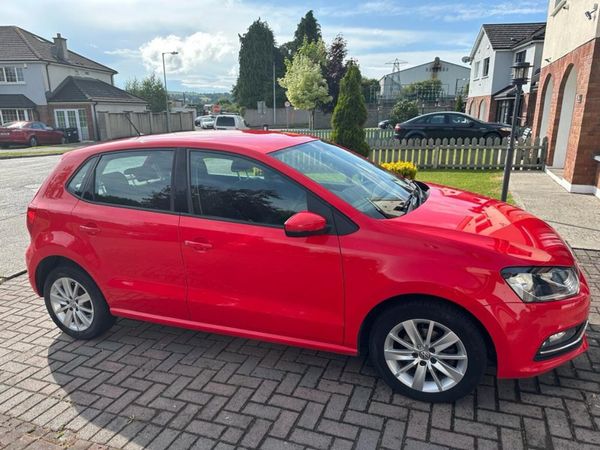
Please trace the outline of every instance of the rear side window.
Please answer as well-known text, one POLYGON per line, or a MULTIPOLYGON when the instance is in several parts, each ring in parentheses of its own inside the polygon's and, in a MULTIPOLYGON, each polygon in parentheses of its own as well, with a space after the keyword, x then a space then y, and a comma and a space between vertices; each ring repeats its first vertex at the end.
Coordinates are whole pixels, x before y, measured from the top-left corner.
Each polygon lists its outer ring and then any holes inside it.
POLYGON ((235 119, 232 117, 222 116, 224 117, 218 117, 217 120, 217 126, 229 126, 234 127, 235 125, 235 119))
POLYGON ((93 166, 96 158, 92 158, 85 163, 80 167, 72 178, 67 187, 67 190, 74 195, 78 197, 82 197, 85 186, 84 185, 88 173, 93 166))
POLYGON ((166 211, 171 209, 171 181, 174 151, 170 150, 152 150, 150 151, 138 151, 122 152, 103 155, 97 165, 94 180, 94 200, 105 203, 166 211))

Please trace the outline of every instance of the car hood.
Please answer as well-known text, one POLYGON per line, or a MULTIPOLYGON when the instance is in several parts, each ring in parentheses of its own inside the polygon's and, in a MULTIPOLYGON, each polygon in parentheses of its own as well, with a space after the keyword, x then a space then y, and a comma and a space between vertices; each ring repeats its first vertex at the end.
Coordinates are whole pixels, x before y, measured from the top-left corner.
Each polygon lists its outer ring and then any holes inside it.
POLYGON ((473 245, 507 257, 515 263, 570 266, 574 264, 574 258, 568 246, 551 226, 529 213, 509 204, 472 193, 438 185, 429 184, 429 197, 421 206, 404 216, 387 221, 392 223, 409 225, 421 230, 426 227, 429 233, 435 236, 450 238, 466 246, 473 245))

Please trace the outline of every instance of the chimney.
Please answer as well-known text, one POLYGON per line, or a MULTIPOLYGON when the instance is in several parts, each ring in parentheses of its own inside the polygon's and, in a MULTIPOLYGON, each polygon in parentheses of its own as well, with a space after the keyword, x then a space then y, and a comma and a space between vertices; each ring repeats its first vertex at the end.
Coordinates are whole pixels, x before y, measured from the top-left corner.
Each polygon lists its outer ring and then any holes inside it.
POLYGON ((67 48, 66 39, 62 37, 60 33, 57 33, 57 36, 53 38, 54 44, 55 53, 59 60, 68 61, 68 52, 67 48))

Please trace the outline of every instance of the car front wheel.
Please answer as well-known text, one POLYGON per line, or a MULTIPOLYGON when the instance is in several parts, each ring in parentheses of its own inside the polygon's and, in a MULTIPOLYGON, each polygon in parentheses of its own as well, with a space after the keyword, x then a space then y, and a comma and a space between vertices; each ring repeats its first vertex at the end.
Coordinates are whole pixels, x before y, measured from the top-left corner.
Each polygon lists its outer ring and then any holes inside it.
POLYGON ((32 136, 29 140, 29 146, 32 147, 36 147, 38 144, 37 138, 34 136, 32 136))
POLYGON ((90 276, 78 267, 68 265, 55 268, 47 277, 44 287, 44 296, 46 307, 52 319, 61 330, 72 337, 78 339, 91 339, 100 335, 110 328, 115 323, 115 317, 111 315, 107 304, 102 294, 90 276))
POLYGON ((487 360, 487 353, 484 339, 471 317, 459 309, 449 304, 425 299, 421 301, 409 301, 396 305, 377 318, 373 326, 370 338, 370 353, 372 362, 380 374, 395 391, 417 400, 431 402, 450 402, 469 394, 478 384, 484 373, 487 360))

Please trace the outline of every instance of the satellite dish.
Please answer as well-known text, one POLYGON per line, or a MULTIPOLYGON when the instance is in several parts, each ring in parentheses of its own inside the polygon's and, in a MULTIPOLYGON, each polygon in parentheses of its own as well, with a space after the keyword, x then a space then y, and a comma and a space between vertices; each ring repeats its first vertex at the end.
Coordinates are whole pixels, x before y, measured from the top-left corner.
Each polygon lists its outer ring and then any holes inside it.
POLYGON ((461 59, 463 63, 467 63, 471 62, 471 58, 468 56, 463 56, 465 57, 461 57, 463 58, 461 59))

